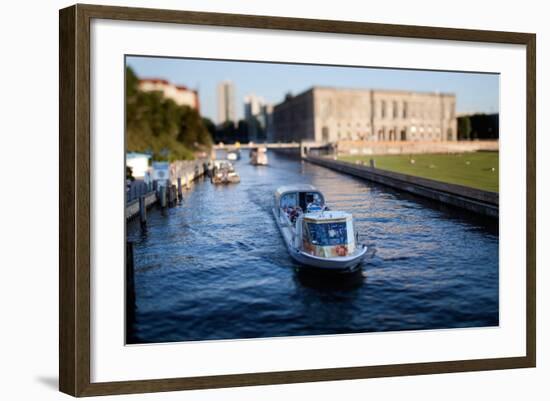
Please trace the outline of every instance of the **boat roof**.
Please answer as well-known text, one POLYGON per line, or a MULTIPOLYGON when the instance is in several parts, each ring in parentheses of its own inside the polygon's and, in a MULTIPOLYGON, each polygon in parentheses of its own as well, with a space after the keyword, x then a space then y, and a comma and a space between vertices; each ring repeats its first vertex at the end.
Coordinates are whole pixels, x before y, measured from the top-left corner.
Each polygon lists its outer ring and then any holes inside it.
POLYGON ((309 184, 295 184, 293 185, 287 185, 279 187, 276 191, 275 190, 276 195, 280 196, 286 193, 293 192, 321 192, 318 189, 313 186, 309 184))
POLYGON ((325 222, 333 220, 351 219, 351 214, 347 212, 343 211, 321 211, 308 213, 303 217, 307 221, 321 221, 325 222))

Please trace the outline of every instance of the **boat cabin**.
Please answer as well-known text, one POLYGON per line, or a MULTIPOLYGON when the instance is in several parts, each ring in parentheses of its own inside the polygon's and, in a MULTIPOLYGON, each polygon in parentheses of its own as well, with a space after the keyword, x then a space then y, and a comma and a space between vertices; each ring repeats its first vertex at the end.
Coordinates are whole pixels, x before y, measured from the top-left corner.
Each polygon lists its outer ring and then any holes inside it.
POLYGON ((352 215, 350 213, 338 211, 323 211, 306 214, 300 221, 300 226, 296 231, 301 231, 302 243, 302 247, 304 251, 312 255, 325 257, 346 256, 355 251, 355 238, 352 215))
POLYGON ((325 207, 325 201, 321 192, 311 185, 304 184, 302 185, 283 186, 278 189, 275 194, 275 208, 278 213, 282 210, 288 214, 291 213, 295 213, 300 214, 315 211, 322 211, 325 207))

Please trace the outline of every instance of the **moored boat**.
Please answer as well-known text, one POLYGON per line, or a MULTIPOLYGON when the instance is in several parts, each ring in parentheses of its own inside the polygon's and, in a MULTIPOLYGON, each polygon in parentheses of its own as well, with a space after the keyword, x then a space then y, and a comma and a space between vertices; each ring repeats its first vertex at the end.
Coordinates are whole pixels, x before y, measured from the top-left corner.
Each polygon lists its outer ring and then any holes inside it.
POLYGON ((211 181, 215 185, 223 184, 240 183, 240 176, 235 170, 233 166, 229 161, 223 160, 217 160, 213 162, 213 167, 211 181))
POLYGON ((273 212, 274 216, 290 255, 296 262, 311 268, 321 269, 326 271, 347 272, 356 270, 365 256, 367 251, 366 245, 357 245, 358 235, 354 230, 353 219, 350 213, 342 211, 332 211, 327 208, 323 194, 311 185, 304 184, 279 187, 275 192, 273 212))

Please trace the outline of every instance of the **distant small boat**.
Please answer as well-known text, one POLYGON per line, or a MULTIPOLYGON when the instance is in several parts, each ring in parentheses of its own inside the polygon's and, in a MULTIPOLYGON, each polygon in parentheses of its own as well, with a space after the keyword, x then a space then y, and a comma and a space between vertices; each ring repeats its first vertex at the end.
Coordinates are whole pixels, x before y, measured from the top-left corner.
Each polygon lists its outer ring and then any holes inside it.
POLYGON ((240 151, 239 149, 235 149, 227 152, 227 159, 231 161, 235 161, 240 160, 241 156, 240 151))
POLYGON ((290 255, 294 260, 303 265, 327 271, 345 272, 356 271, 367 252, 367 245, 357 245, 358 235, 354 230, 352 214, 342 211, 331 211, 326 207, 323 194, 313 186, 304 184, 305 185, 293 185, 280 187, 275 191, 273 213, 290 255))
POLYGON ((259 147, 255 148, 252 148, 250 152, 250 163, 253 165, 264 165, 262 166, 268 165, 267 151, 266 147, 259 147))
POLYGON ((240 176, 235 170, 233 166, 229 161, 221 160, 217 160, 213 162, 213 167, 211 181, 215 185, 223 184, 240 183, 240 176))

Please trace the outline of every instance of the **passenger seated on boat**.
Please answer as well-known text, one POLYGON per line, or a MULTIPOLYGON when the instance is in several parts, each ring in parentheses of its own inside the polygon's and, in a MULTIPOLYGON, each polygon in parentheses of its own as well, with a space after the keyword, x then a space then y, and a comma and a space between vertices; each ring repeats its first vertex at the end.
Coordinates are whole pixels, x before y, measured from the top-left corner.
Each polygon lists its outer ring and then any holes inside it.
POLYGON ((294 207, 286 207, 283 209, 291 223, 294 224, 299 215, 302 213, 302 209, 298 206, 294 207))

